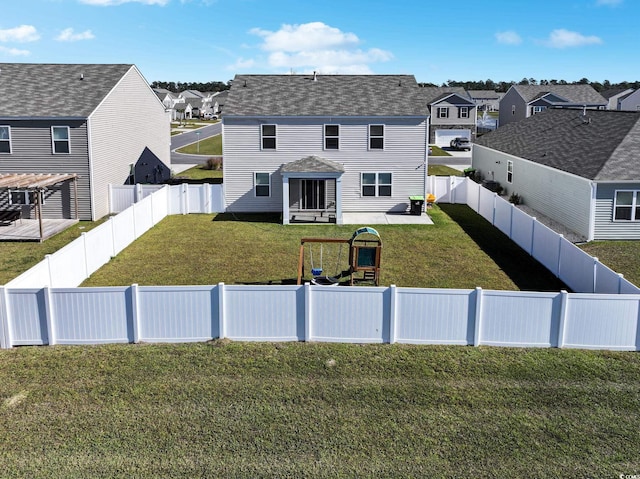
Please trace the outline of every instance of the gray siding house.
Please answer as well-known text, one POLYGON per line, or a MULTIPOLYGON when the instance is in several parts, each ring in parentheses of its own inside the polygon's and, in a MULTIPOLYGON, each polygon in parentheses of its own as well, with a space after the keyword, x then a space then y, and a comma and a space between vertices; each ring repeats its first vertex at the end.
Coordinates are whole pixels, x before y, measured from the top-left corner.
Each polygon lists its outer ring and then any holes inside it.
POLYGON ((619 101, 619 109, 626 111, 640 111, 640 88, 634 91, 623 97, 619 101))
POLYGON ((283 223, 302 221, 334 221, 341 225, 343 212, 404 212, 409 208, 409 196, 425 194, 429 123, 425 103, 414 77, 409 75, 236 75, 226 101, 223 122, 224 186, 227 212, 283 212, 283 223))
MULTIPOLYGON (((85 220, 96 220, 109 213, 109 184, 123 184, 134 181, 135 166, 140 158, 157 160, 156 168, 168 171, 157 172, 160 177, 170 170, 170 117, 161 101, 135 66, 128 64, 39 64, 1 63, 0 68, 0 174, 76 174, 77 180, 78 218, 85 220)), ((48 188, 44 195, 42 213, 44 218, 72 218, 73 201, 70 182, 48 188)), ((0 192, 0 208, 16 207, 15 201, 22 199, 23 217, 33 217, 34 211, 30 206, 29 195, 3 188, 0 192)))
POLYGON ((585 107, 589 109, 605 109, 609 102, 589 85, 512 85, 501 99, 499 105, 499 127, 505 126, 510 123, 517 122, 550 108, 566 108, 585 107))
POLYGON ((520 195, 524 204, 575 232, 585 240, 640 239, 640 113, 604 110, 551 109, 524 120, 504 126, 479 138, 472 153, 472 165, 484 179, 498 181, 507 197, 515 193, 520 195))
POLYGON ((428 106, 431 117, 431 123, 429 143, 442 147, 448 147, 451 140, 457 137, 465 137, 472 141, 476 133, 477 113, 477 107, 475 103, 462 87, 423 87, 421 91, 428 106))

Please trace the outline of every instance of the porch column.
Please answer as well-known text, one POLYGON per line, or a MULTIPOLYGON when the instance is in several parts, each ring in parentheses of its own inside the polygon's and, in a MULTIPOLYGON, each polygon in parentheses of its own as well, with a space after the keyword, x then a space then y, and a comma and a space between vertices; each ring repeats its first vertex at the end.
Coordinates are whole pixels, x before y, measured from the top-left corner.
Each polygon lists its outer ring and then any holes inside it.
POLYGON ((288 226, 290 217, 289 212, 289 179, 288 175, 282 175, 282 198, 283 206, 282 204, 283 224, 288 226))
POLYGON ((341 183, 342 179, 342 175, 336 176, 336 224, 343 224, 342 211, 342 187, 341 183))

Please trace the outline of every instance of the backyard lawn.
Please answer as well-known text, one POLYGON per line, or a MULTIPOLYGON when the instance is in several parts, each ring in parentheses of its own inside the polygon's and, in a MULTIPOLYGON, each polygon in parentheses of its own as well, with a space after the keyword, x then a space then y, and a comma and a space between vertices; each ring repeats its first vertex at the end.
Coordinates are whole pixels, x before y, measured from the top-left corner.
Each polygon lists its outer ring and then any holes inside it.
MULTIPOLYGON (((126 285, 136 283, 143 285, 233 284, 296 284, 300 239, 304 237, 350 238, 358 225, 280 225, 280 215, 246 215, 218 214, 173 216, 166 218, 89 278, 82 286, 126 285)), ((468 207, 460 205, 441 205, 429 210, 435 225, 375 225, 383 240, 381 285, 442 288, 474 288, 478 286, 486 289, 559 291, 564 286, 543 267, 468 207)), ((332 276, 348 267, 348 253, 334 245, 324 245, 322 267, 332 276)), ((310 256, 314 254, 315 266, 320 266, 320 250, 305 251, 306 272, 310 271, 310 256)))
POLYGON ((26 347, 0 351, 0 455, 3 477, 45 478, 270 477, 422 477, 429 478, 616 477, 640 472, 640 356, 636 353, 541 349, 291 343, 239 343, 217 341, 199 344, 26 347))

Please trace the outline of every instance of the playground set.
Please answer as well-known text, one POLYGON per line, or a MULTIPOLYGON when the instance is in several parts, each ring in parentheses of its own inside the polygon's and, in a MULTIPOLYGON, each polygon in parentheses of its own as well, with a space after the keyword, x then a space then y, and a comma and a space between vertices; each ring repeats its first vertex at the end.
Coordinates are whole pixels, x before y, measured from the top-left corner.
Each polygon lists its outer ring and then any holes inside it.
POLYGON ((297 284, 300 285, 305 278, 306 265, 310 268, 311 275, 310 283, 318 285, 335 286, 341 284, 352 285, 365 282, 379 286, 380 266, 382 243, 379 233, 373 228, 369 227, 362 227, 355 231, 351 238, 347 239, 335 238, 302 238, 300 243, 297 284), (336 263, 335 272, 331 275, 327 274, 324 263, 335 259, 336 263), (343 264, 343 249, 348 249, 348 265, 343 264), (342 281, 343 277, 349 280, 342 281))

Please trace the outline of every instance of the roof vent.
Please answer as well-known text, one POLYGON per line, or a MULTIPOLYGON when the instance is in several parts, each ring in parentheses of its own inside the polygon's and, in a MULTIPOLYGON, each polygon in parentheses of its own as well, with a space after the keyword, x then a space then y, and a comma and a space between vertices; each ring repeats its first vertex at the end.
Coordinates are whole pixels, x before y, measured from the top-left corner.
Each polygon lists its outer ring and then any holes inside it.
POLYGON ((317 81, 317 74, 315 70, 313 73, 313 81, 317 81))
POLYGON ((245 78, 243 85, 243 87, 247 87, 247 82, 245 78))
POLYGON ((83 80, 84 79, 84 75, 85 74, 81 73, 79 78, 81 79, 79 80, 83 80))
POLYGON ((590 124, 591 122, 591 118, 586 116, 587 115, 583 116, 582 121, 583 124, 590 124))

